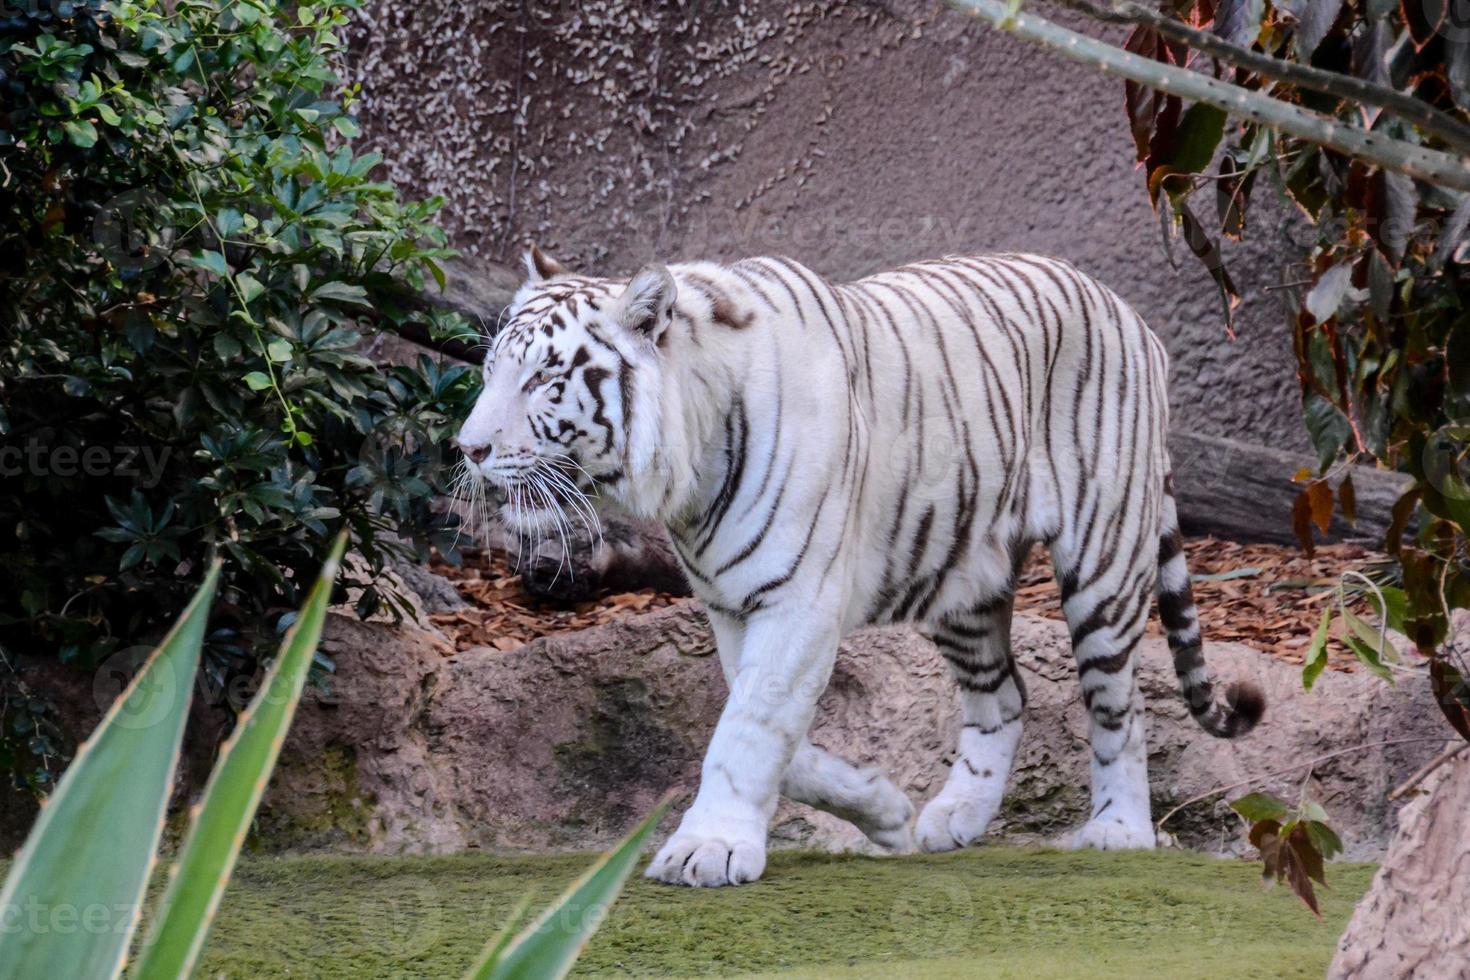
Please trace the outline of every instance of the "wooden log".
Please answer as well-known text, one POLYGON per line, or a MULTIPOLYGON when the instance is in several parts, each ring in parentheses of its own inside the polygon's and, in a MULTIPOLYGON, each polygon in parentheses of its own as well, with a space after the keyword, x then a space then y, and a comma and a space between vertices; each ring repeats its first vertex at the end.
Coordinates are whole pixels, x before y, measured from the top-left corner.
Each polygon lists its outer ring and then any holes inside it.
MULTIPOLYGON (((442 262, 446 287, 441 291, 433 284, 419 293, 407 291, 395 296, 395 301, 411 309, 438 309, 458 313, 485 337, 493 336, 524 276, 517 269, 489 260, 460 256, 442 262)), ((437 339, 431 336, 427 327, 419 323, 391 324, 385 318, 379 323, 416 345, 434 350, 466 363, 482 364, 485 352, 479 346, 450 339, 437 339)))
MULTIPOLYGON (((1293 503, 1301 487, 1291 477, 1304 467, 1316 473, 1316 459, 1304 454, 1172 429, 1169 435, 1174 493, 1184 534, 1196 536, 1210 535, 1237 541, 1295 544, 1292 522, 1293 503)), ((1405 475, 1357 465, 1350 470, 1356 494, 1357 522, 1351 525, 1335 514, 1328 533, 1318 540, 1354 542, 1382 549, 1393 506, 1410 481, 1405 475)))

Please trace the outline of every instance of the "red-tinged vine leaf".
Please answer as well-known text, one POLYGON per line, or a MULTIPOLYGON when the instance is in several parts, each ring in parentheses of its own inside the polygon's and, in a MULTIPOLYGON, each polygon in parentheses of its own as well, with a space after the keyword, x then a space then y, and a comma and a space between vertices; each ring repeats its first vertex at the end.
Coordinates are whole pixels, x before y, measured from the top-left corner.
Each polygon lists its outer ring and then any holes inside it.
POLYGON ((1217 15, 1216 6, 1214 0, 1173 0, 1173 5, 1182 20, 1188 25, 1197 29, 1204 29, 1213 22, 1217 15))
POLYGON ((1394 504, 1391 510, 1391 519, 1385 537, 1385 551, 1392 556, 1400 554, 1403 537, 1416 510, 1420 499, 1420 488, 1414 487, 1405 492, 1394 504))
POLYGON ((1216 203, 1222 234, 1234 240, 1239 240, 1245 228, 1247 207, 1258 170, 1252 170, 1242 176, 1240 166, 1233 157, 1228 154, 1221 158, 1216 185, 1216 203))
POLYGON ((1234 44, 1248 48, 1258 40, 1261 30, 1261 23, 1265 7, 1264 0, 1220 0, 1214 19, 1213 30, 1216 35, 1234 44))
POLYGON ((1404 545, 1399 548, 1398 556, 1402 573, 1403 589, 1408 601, 1403 632, 1415 645, 1421 654, 1431 659, 1447 634, 1449 619, 1440 588, 1440 578, 1443 566, 1442 560, 1436 555, 1428 554, 1416 547, 1404 545))
POLYGON ((1412 178, 1402 174, 1379 170, 1369 181, 1369 191, 1365 217, 1368 231, 1381 252, 1396 268, 1403 258, 1406 247, 1415 225, 1418 202, 1418 193, 1412 178))
POLYGON ((1328 815, 1320 805, 1311 801, 1303 801, 1293 816, 1282 801, 1268 793, 1253 793, 1230 804, 1236 811, 1254 821, 1249 832, 1249 842, 1257 848, 1261 856, 1263 880, 1267 885, 1284 881, 1315 916, 1321 918, 1313 881, 1326 887, 1324 862, 1342 851, 1342 842, 1327 824, 1328 815))
POLYGON ((1181 199, 1174 204, 1180 217, 1184 239, 1192 251, 1205 267, 1215 281, 1220 293, 1227 334, 1233 340, 1235 336, 1233 315, 1235 308, 1241 301, 1240 293, 1224 264, 1224 260, 1217 241, 1208 235, 1186 202, 1181 199))
POLYGON ((1307 147, 1300 152, 1287 169, 1285 183, 1289 197, 1311 220, 1315 222, 1329 198, 1322 175, 1321 162, 1321 151, 1315 147, 1307 147))
POLYGON ((1259 850, 1263 864, 1262 873, 1264 882, 1268 885, 1280 879, 1281 873, 1280 856, 1282 840, 1280 834, 1282 826, 1278 820, 1268 819, 1254 823, 1249 832, 1249 841, 1259 850))
POLYGON ((1298 821, 1287 839, 1290 846, 1310 879, 1325 886, 1324 856, 1319 850, 1308 832, 1305 821, 1298 821))
POLYGON ((1193 189, 1193 176, 1206 172, 1224 133, 1226 114, 1213 106, 1196 102, 1182 115, 1170 146, 1151 147, 1148 165, 1149 169, 1148 188, 1151 199, 1156 200, 1160 190, 1165 190, 1176 204, 1193 189))
POLYGON ((1178 127, 1176 143, 1171 156, 1166 165, 1183 174, 1194 174, 1203 172, 1209 165, 1223 135, 1227 114, 1213 106, 1203 103, 1194 103, 1184 114, 1178 127))
POLYGON ((1450 0, 1402 0, 1401 11, 1416 49, 1422 50, 1437 34, 1448 12, 1450 0))
MULTIPOLYGON (((1307 860, 1303 856, 1303 849, 1299 847, 1294 832, 1292 837, 1283 839, 1279 847, 1279 865, 1278 880, 1284 879, 1292 890, 1318 919, 1322 918, 1307 860)), ((1311 847, 1309 842, 1305 846, 1309 851, 1311 847)))
POLYGON ((1356 495, 1351 473, 1347 473, 1339 485, 1337 493, 1339 507, 1345 519, 1351 524, 1356 524, 1356 495))
MULTIPOLYGON (((1157 118, 1163 104, 1164 94, 1150 87, 1129 81, 1125 85, 1125 103, 1135 144, 1137 161, 1147 160, 1157 118)), ((1124 45, 1125 50, 1143 57, 1167 61, 1162 38, 1149 28, 1139 26, 1131 33, 1124 45)))
POLYGON ((1304 305, 1313 318, 1318 323, 1323 323, 1332 318, 1336 313, 1351 286, 1352 272, 1351 264, 1343 262, 1331 266, 1322 272, 1306 297, 1304 305))
MULTIPOLYGON (((1183 107, 1182 99, 1130 81, 1125 84, 1125 104, 1135 145, 1137 160, 1143 163, 1146 180, 1174 157, 1179 123, 1183 107)), ((1126 51, 1169 65, 1182 65, 1187 51, 1183 45, 1163 38, 1149 28, 1139 27, 1129 36, 1124 46, 1126 51)), ((1150 185, 1150 200, 1157 204, 1156 187, 1150 185)))
POLYGON ((1309 62, 1312 55, 1332 29, 1343 6, 1342 0, 1307 0, 1301 5, 1299 21, 1294 37, 1298 60, 1304 64, 1309 62))
MULTIPOLYGON (((1465 257, 1465 246, 1470 245, 1470 196, 1467 196, 1445 222, 1441 230, 1439 241, 1436 247, 1435 260, 1442 265, 1452 261, 1463 262, 1465 257)), ((1461 43, 1467 53, 1467 61, 1470 61, 1470 37, 1461 43)))
POLYGON ((1315 546, 1312 531, 1312 507, 1307 490, 1302 490, 1297 495, 1293 503, 1292 518, 1293 531, 1300 545, 1308 558, 1315 557, 1315 546))
POLYGON ((1394 272, 1384 257, 1375 248, 1365 257, 1368 265, 1366 278, 1369 306, 1375 317, 1380 321, 1386 320, 1391 312, 1394 296, 1394 272))
POLYGON ((1334 497, 1330 486, 1325 480, 1317 480, 1310 484, 1305 491, 1308 498, 1312 520, 1317 529, 1325 535, 1330 528, 1333 512, 1334 497))
POLYGON ((1274 819, 1264 819, 1253 823, 1247 835, 1251 844, 1259 848, 1271 838, 1279 836, 1281 825, 1279 821, 1274 819))
MULTIPOLYGON (((1394 42, 1394 27, 1386 20, 1371 20, 1352 40, 1351 66, 1353 75, 1372 84, 1392 86, 1387 65, 1387 58, 1394 42)), ((1364 128, 1371 128, 1382 112, 1378 107, 1362 104, 1356 108, 1362 119, 1364 128)), ((1385 0, 1387 6, 1392 9, 1395 4, 1385 0)))
POLYGON ((1437 656, 1431 661, 1430 670, 1431 686, 1437 702, 1452 728, 1466 741, 1470 741, 1470 683, 1455 666, 1442 656, 1437 656))
POLYGON ((1286 804, 1274 795, 1264 792, 1253 792, 1230 803, 1230 807, 1244 818, 1254 824, 1277 822, 1286 818, 1289 810, 1286 804))

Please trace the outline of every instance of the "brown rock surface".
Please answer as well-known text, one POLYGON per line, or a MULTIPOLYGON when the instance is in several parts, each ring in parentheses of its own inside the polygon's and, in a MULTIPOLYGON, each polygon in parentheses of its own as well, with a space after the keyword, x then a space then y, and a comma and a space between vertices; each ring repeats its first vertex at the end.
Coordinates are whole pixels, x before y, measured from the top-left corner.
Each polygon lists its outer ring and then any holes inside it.
MULTIPOLYGON (((452 850, 468 846, 506 850, 601 847, 616 839, 670 787, 695 788, 702 753, 723 701, 724 685, 703 613, 692 602, 576 633, 540 638, 510 653, 483 647, 454 654, 437 630, 331 618, 325 647, 339 665, 333 699, 303 703, 261 816, 266 846, 288 849, 329 848, 383 852, 452 850)), ((1149 702, 1155 815, 1196 794, 1237 781, 1294 797, 1302 787, 1326 806, 1354 858, 1379 855, 1394 822, 1385 794, 1444 744, 1424 684, 1408 681, 1391 688, 1365 674, 1329 673, 1312 694, 1302 693, 1298 670, 1237 644, 1213 644, 1208 653, 1217 677, 1252 680, 1265 688, 1271 707, 1258 731, 1233 743, 1211 739, 1196 728, 1178 697, 1164 641, 1151 637, 1143 643, 1140 679, 1149 702), (1269 779, 1267 774, 1348 745, 1419 737, 1426 741, 1378 746, 1269 779)), ((813 740, 860 763, 880 765, 918 802, 939 790, 958 723, 954 690, 932 645, 909 630, 885 629, 862 632, 846 641, 814 727, 813 740)), ((1013 633, 1032 699, 1010 794, 990 837, 1018 841, 1051 840, 1080 823, 1086 803, 1086 725, 1063 624, 1021 615, 1013 633)), ((1241 850, 1239 822, 1222 803, 1245 788, 1185 810, 1167 827, 1188 844, 1226 852, 1241 850)), ((849 825, 795 804, 783 803, 772 832, 776 843, 833 848, 859 845, 859 835, 849 825)))

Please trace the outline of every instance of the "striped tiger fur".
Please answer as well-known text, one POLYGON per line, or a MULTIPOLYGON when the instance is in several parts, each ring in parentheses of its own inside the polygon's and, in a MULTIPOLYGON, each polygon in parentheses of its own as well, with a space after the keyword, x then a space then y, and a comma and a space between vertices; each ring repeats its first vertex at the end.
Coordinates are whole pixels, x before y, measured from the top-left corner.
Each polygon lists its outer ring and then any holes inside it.
POLYGON ((1153 846, 1142 701, 1134 678, 1134 657, 1155 591, 1185 699, 1203 729, 1222 738, 1247 733, 1263 714, 1264 698, 1253 686, 1236 684, 1220 699, 1207 675, 1169 479, 1165 350, 1140 317, 1111 291, 1061 260, 1021 254, 946 258, 835 285, 784 257, 647 267, 628 281, 577 276, 534 249, 527 257, 529 276, 487 352, 483 392, 458 437, 470 473, 507 491, 502 517, 525 531, 545 529, 595 493, 665 527, 711 622, 731 694, 710 743, 696 799, 647 872, 660 881, 710 886, 748 882, 763 873, 767 827, 780 793, 844 816, 887 849, 947 850, 977 840, 996 813, 1020 737, 1026 692, 1008 640, 1015 574, 1032 544, 1045 543, 1056 569, 1091 728, 1092 812, 1073 843, 1105 849, 1153 846), (948 662, 962 699, 963 730, 947 783, 919 814, 884 774, 852 765, 806 740, 842 635, 865 624, 920 623, 948 662))

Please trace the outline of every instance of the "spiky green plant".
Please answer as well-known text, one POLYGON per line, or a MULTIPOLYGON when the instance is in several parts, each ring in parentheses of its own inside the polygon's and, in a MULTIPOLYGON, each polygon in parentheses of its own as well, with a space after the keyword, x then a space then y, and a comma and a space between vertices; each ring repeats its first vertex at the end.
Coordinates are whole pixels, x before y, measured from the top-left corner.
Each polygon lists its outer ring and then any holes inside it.
MULTIPOLYGON (((220 574, 218 562, 212 566, 181 619, 152 654, 82 748, 39 817, 0 891, 0 915, 11 928, 0 939, 0 978, 116 977, 122 972, 156 858, 210 606, 220 574), (83 929, 52 927, 60 915, 83 929)), ((239 719, 207 784, 157 910, 157 916, 129 976, 138 980, 171 980, 192 975, 297 706, 322 630, 346 539, 341 534, 254 699, 239 719)), ((616 849, 601 859, 540 917, 512 939, 519 915, 489 944, 469 976, 476 978, 539 980, 564 976, 616 897, 665 807, 661 806, 616 849)))

